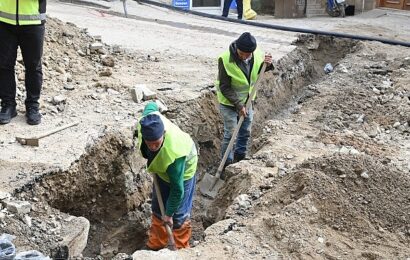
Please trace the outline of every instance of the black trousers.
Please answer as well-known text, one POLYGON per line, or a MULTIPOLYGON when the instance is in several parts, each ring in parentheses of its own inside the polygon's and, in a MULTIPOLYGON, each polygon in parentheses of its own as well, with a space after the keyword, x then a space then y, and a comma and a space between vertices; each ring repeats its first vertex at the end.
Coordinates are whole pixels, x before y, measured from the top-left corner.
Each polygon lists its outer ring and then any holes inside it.
MULTIPOLYGON (((233 0, 225 0, 224 3, 223 12, 222 16, 227 17, 229 13, 229 9, 231 4, 233 0)), ((238 19, 242 19, 243 11, 243 0, 236 0, 237 5, 238 19)))
POLYGON ((25 103, 26 107, 39 106, 39 100, 41 91, 43 78, 42 67, 42 60, 45 28, 44 24, 40 25, 34 25, 16 26, 0 22, 0 92, 1 106, 16 106, 15 96, 16 98, 15 66, 18 46, 20 46, 23 58, 25 69, 25 76, 26 98, 25 103))

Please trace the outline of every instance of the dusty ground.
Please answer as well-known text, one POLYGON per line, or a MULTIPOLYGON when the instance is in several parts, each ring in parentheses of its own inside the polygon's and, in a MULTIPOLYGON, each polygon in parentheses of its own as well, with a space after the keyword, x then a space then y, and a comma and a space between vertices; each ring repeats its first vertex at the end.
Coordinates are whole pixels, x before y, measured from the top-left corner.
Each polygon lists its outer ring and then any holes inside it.
MULTIPOLYGON (((143 246, 148 225, 150 180, 144 170, 144 163, 131 148, 131 128, 144 104, 132 101, 130 90, 136 83, 146 83, 168 107, 166 115, 192 135, 201 149, 199 175, 216 170, 221 132, 221 124, 212 88, 216 72, 215 56, 221 51, 242 31, 249 30, 257 36, 263 48, 275 55, 277 70, 268 74, 257 102, 251 159, 229 166, 226 186, 214 201, 197 194, 193 217, 194 225, 193 248, 173 253, 165 250, 158 252, 136 251, 133 259, 207 258, 224 259, 406 259, 410 258, 410 159, 410 52, 408 48, 319 37, 302 36, 296 41, 297 35, 205 20, 134 3, 129 8, 139 18, 131 20, 101 13, 98 9, 50 2, 50 15, 88 28, 89 32, 56 19, 49 19, 44 58, 45 81, 42 102, 43 124, 33 127, 25 124, 23 107, 24 93, 22 60, 18 61, 16 75, 19 81, 19 116, 3 128, 0 134, 0 191, 11 193, 12 199, 31 203, 31 213, 16 213, 9 208, 0 211, 0 230, 16 236, 15 243, 19 251, 36 249, 54 258, 74 257, 123 259, 143 246), (80 125, 41 140, 38 148, 22 146, 14 140, 17 135, 31 136, 73 121, 79 121, 80 125), (98 41, 90 35, 102 35, 103 41, 110 44, 97 51, 90 51, 89 45, 98 41), (330 61, 335 66, 334 72, 324 75, 323 66, 330 61)), ((408 17, 406 13, 377 10, 373 13, 343 20, 326 18, 303 20, 304 26, 389 37, 410 41, 402 26, 408 17), (389 13, 380 17, 379 11, 389 13)), ((301 20, 276 20, 273 22, 299 25, 301 20)), ((114 1, 112 10, 119 11, 120 6, 114 1)))

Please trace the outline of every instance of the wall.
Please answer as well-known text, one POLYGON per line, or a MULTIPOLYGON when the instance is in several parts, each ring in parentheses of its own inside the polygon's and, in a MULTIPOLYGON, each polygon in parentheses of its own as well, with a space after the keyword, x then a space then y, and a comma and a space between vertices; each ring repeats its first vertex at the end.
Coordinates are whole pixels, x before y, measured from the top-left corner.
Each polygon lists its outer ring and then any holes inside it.
POLYGON ((259 14, 261 14, 274 15, 275 5, 275 0, 251 0, 251 6, 253 10, 254 10, 259 14))
MULTIPOLYGON (((377 0, 365 0, 365 6, 364 11, 366 11, 371 10, 376 8, 376 6, 377 0)), ((355 13, 357 14, 361 13, 362 9, 363 0, 355 0, 353 4, 355 5, 355 13)))
POLYGON ((326 12, 325 10, 326 6, 326 1, 322 0, 307 0, 306 17, 323 16, 328 14, 326 12))
MULTIPOLYGON (((327 14, 325 10, 326 6, 326 0, 307 0, 308 2, 307 4, 306 17, 323 16, 327 16, 327 14)), ((363 0, 348 0, 346 1, 348 5, 355 5, 355 14, 360 14, 362 10, 362 8, 363 0)), ((375 8, 376 8, 378 0, 364 0, 365 4, 364 12, 365 11, 371 10, 375 8)))
POLYGON ((305 0, 275 0, 275 18, 299 18, 304 17, 304 10, 305 0))

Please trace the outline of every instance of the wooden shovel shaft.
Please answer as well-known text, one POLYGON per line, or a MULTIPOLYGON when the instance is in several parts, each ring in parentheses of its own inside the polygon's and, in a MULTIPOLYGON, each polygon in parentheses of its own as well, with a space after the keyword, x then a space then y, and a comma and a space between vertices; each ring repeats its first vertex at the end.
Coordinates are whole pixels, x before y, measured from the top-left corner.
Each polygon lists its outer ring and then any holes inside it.
MULTIPOLYGON (((58 132, 70 127, 75 126, 79 124, 79 122, 73 122, 75 123, 68 124, 52 130, 43 134, 40 135, 34 138, 39 139, 40 139, 50 135, 58 132)), ((28 137, 27 139, 29 139, 28 137)))
MULTIPOLYGON (((242 124, 244 120, 244 116, 241 116, 233 133, 227 148, 225 152, 221 162, 218 168, 217 172, 215 176, 215 180, 211 186, 210 189, 212 191, 215 186, 217 181, 220 177, 229 154, 231 151, 233 147, 234 141, 235 141, 242 124)), ((265 62, 262 67, 258 78, 255 84, 253 89, 248 97, 248 98, 245 105, 246 111, 248 111, 252 104, 252 99, 256 92, 260 81, 264 78, 264 73, 266 69, 267 64, 265 62)))
MULTIPOLYGON (((157 174, 153 174, 153 180, 157 197, 162 217, 166 216, 165 215, 164 203, 163 202, 161 193, 157 178, 157 174)), ((168 238, 168 245, 169 249, 174 251, 176 250, 176 246, 174 238, 173 233, 170 226, 166 223, 165 226, 167 232, 168 238)))
POLYGON ((39 141, 40 139, 55 133, 61 131, 65 129, 79 124, 79 122, 75 122, 55 129, 48 132, 44 134, 40 135, 36 137, 29 138, 25 137, 16 137, 16 140, 23 145, 36 146, 40 145, 39 144, 39 141))

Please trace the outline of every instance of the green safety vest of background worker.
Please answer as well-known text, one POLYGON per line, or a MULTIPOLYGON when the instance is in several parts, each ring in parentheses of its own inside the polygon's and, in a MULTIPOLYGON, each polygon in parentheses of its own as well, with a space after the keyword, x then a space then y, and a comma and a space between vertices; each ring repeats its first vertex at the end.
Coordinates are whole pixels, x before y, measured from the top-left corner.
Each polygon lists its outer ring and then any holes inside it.
MULTIPOLYGON (((245 117, 238 133, 234 148, 230 153, 224 166, 242 160, 246 156, 253 118, 253 110, 252 106, 247 112, 245 106, 248 96, 252 90, 260 72, 263 63, 266 62, 268 65, 265 71, 273 70, 272 60, 272 56, 269 54, 264 55, 262 51, 257 48, 256 40, 249 32, 245 32, 236 40, 231 44, 228 50, 221 54, 218 58, 218 66, 219 72, 216 84, 217 92, 217 98, 220 105, 220 110, 224 123, 224 133, 221 148, 221 159, 227 148, 234 130, 241 115, 245 117)), ((224 171, 220 177, 224 179, 224 171)), ((256 95, 250 98, 255 99, 256 95)))
POLYGON ((190 218, 196 181, 196 173, 198 157, 196 148, 194 143, 190 136, 184 132, 176 125, 159 113, 157 104, 151 101, 144 109, 143 114, 137 125, 137 130, 139 149, 142 155, 147 161, 147 171, 157 175, 161 194, 165 205, 165 216, 162 217, 155 190, 153 186, 152 199, 152 222, 149 233, 149 238, 147 244, 148 249, 157 250, 167 247, 168 237, 164 226, 164 222, 173 227, 173 233, 177 249, 189 247, 189 242, 192 232, 190 218))
POLYGON ((27 123, 31 125, 36 125, 41 123, 41 115, 39 111, 39 100, 43 81, 42 66, 42 61, 44 37, 45 28, 44 25, 46 18, 46 0, 0 0, 0 97, 1 101, 0 124, 6 124, 10 122, 13 117, 17 116, 15 69, 18 45, 21 48, 25 69, 25 77, 26 97, 25 102, 27 123))

